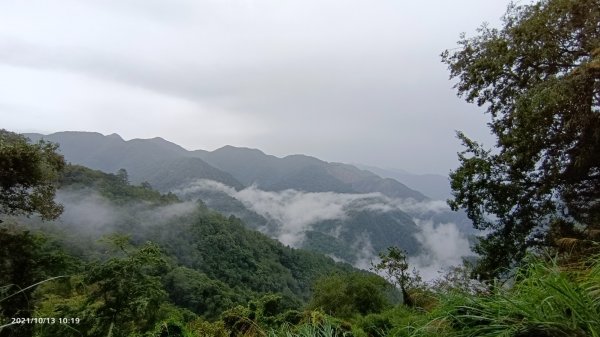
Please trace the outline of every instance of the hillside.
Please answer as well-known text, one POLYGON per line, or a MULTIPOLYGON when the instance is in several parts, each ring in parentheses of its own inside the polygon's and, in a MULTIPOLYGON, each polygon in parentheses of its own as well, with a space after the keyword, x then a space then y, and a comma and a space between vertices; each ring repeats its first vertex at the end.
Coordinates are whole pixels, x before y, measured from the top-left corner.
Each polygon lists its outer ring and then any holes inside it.
MULTIPOLYGON (((146 185, 131 185, 123 175, 105 173, 76 165, 68 165, 60 177, 56 198, 65 208, 58 220, 44 222, 36 217, 21 217, 0 215, 0 284, 4 285, 0 291, 0 318, 21 317, 74 317, 66 323, 49 324, 41 329, 30 324, 0 326, 0 336, 73 336, 77 335, 94 336, 98 330, 125 337, 124 331, 172 331, 192 322, 208 323, 215 320, 242 319, 236 312, 249 309, 252 319, 263 318, 270 322, 297 322, 313 296, 313 286, 318 279, 334 275, 370 280, 384 291, 385 281, 375 275, 358 270, 319 254, 290 248, 260 233, 246 228, 238 218, 222 216, 198 202, 184 202, 173 194, 162 194, 146 185), (145 317, 138 321, 134 317, 145 317)), ((390 302, 396 294, 386 289, 390 302)), ((233 321, 226 329, 239 329, 233 321)))
POLYGON ((265 154, 259 150, 226 146, 211 152, 202 150, 190 151, 161 138, 124 140, 116 134, 105 136, 98 133, 84 132, 61 132, 48 135, 24 134, 33 141, 43 139, 60 144, 60 151, 69 162, 108 172, 114 172, 122 168, 127 170, 132 181, 138 183, 147 181, 160 190, 165 191, 176 188, 196 179, 206 179, 213 180, 238 189, 255 184, 264 190, 277 191, 292 189, 309 192, 369 193, 378 192, 391 197, 425 200, 425 196, 392 179, 384 179, 370 172, 358 169, 351 165, 325 162, 316 158, 303 155, 293 155, 281 158, 265 154))
POLYGON ((229 174, 217 169, 198 158, 189 156, 188 151, 161 138, 156 138, 143 140, 137 139, 126 141, 116 134, 105 136, 98 133, 86 132, 61 132, 48 135, 32 134, 25 135, 33 141, 41 139, 60 144, 59 150, 68 162, 88 167, 106 172, 113 173, 122 168, 126 169, 132 182, 139 183, 146 181, 159 190, 164 191, 197 179, 208 179, 218 181, 235 188, 240 188, 244 186, 229 174))
POLYGON ((304 248, 329 255, 334 258, 365 268, 376 255, 391 246, 400 246, 414 257, 424 252, 419 236, 421 231, 415 219, 432 220, 438 223, 456 223, 462 228, 467 228, 463 219, 437 206, 432 208, 425 196, 390 178, 382 178, 373 173, 348 164, 330 163, 306 155, 292 155, 282 158, 266 154, 259 150, 226 146, 211 152, 202 150, 190 151, 160 138, 124 140, 116 134, 105 136, 97 133, 79 132, 62 132, 44 136, 35 133, 26 135, 33 141, 43 138, 58 144, 67 161, 112 173, 125 168, 132 183, 148 182, 151 186, 164 192, 171 191, 189 201, 201 200, 206 206, 223 214, 241 219, 241 223, 291 247, 304 248))
POLYGON ((424 195, 392 179, 384 179, 371 172, 359 169, 351 165, 338 163, 329 163, 310 156, 300 155, 292 155, 281 158, 265 154, 261 150, 226 146, 211 152, 203 151, 195 151, 194 154, 217 168, 230 173, 240 181, 248 186, 253 184, 264 190, 277 191, 292 189, 309 192, 320 192, 327 191, 343 193, 367 193, 378 192, 390 197, 399 198, 410 198, 421 201, 427 199, 424 195))
POLYGON ((57 221, 42 224, 35 219, 25 220, 30 225, 57 238, 66 250, 84 259, 93 259, 101 255, 101 246, 95 241, 104 236, 119 233, 129 235, 134 245, 141 245, 148 241, 156 243, 175 265, 190 270, 211 282, 220 284, 240 301, 269 293, 281 293, 298 303, 305 303, 310 295, 310 286, 318 276, 335 272, 347 272, 353 269, 348 265, 340 264, 322 255, 285 247, 280 243, 258 232, 248 229, 236 217, 225 217, 207 208, 201 203, 180 201, 174 194, 163 194, 144 186, 132 185, 117 175, 91 170, 84 167, 71 165, 64 172, 57 198, 65 207, 63 214, 57 221))
POLYGON ((445 200, 451 198, 451 191, 449 178, 450 177, 436 174, 417 174, 399 169, 385 169, 377 167, 365 165, 355 164, 359 168, 370 171, 382 177, 393 179, 411 188, 419 191, 430 198, 438 200, 445 200))

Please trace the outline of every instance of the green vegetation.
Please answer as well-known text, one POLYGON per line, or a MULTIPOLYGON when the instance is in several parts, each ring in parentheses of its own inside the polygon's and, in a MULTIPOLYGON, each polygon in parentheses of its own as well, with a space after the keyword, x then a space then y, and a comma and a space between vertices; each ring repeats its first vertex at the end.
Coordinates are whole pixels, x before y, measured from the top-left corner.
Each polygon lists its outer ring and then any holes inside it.
MULTIPOLYGON (((309 307, 304 309, 278 295, 266 295, 229 308, 213 318, 201 318, 191 310, 176 307, 164 299, 165 295, 154 275, 162 263, 151 246, 143 246, 120 258, 114 258, 90 268, 98 271, 90 277, 73 276, 67 280, 54 280, 39 286, 33 298, 37 301, 34 316, 39 317, 77 317, 81 319, 80 324, 35 325, 34 336, 85 336, 106 335, 110 330, 113 336, 160 336, 167 331, 175 336, 402 336, 594 336, 600 331, 600 258, 591 258, 584 264, 569 268, 561 267, 556 259, 543 260, 532 257, 529 267, 518 272, 518 280, 513 287, 495 286, 476 296, 468 292, 459 291, 435 293, 435 288, 428 289, 436 302, 427 309, 417 306, 412 308, 401 305, 392 306, 384 300, 381 279, 364 274, 333 275, 317 282, 313 299, 309 307), (123 273, 131 273, 138 277, 117 277, 123 273)), ((201 292, 188 293, 191 297, 194 293, 202 300, 201 292)))
POLYGON ((36 144, 30 144, 25 137, 0 128, 0 214, 25 215, 36 213, 46 219, 54 219, 60 215, 62 207, 53 201, 56 188, 55 181, 65 164, 63 157, 56 152, 57 145, 41 141, 36 144))
MULTIPOLYGON (((31 299, 36 289, 35 285, 58 277, 60 279, 78 270, 78 260, 64 253, 57 244, 40 234, 3 225, 0 229, 0 326, 12 323, 6 319, 14 317, 27 318, 33 317, 35 308, 31 304, 31 299)), ((6 332, 0 330, 0 336, 27 336, 31 334, 33 325, 16 325, 6 332)))
POLYGON ((457 50, 443 52, 443 59, 458 82, 455 86, 461 96, 486 108, 491 118, 490 127, 497 140, 497 150, 487 150, 464 134, 458 133, 466 149, 459 156, 462 165, 450 175, 454 198, 450 205, 455 209, 465 208, 476 229, 488 230, 489 234, 477 245, 476 250, 482 257, 477 272, 484 277, 492 278, 511 268, 523 258, 529 248, 552 245, 562 238, 589 240, 600 224, 600 157, 597 150, 600 146, 600 31, 600 2, 596 0, 543 0, 533 5, 511 6, 504 18, 504 27, 498 30, 483 26, 476 37, 461 39, 457 50))
POLYGON ((422 281, 417 271, 413 269, 412 275, 409 269, 409 265, 407 261, 408 256, 406 252, 401 250, 397 247, 389 247, 386 253, 380 253, 379 256, 380 261, 372 267, 374 270, 385 275, 389 282, 397 287, 401 290, 403 298, 403 303, 408 306, 416 305, 413 299, 408 291, 418 287, 422 281))
POLYGON ((357 261, 357 250, 355 245, 367 236, 375 252, 383 251, 391 246, 402 246, 411 256, 419 255, 420 245, 414 236, 420 231, 412 218, 407 214, 399 210, 392 210, 385 212, 374 212, 362 209, 363 205, 359 202, 350 205, 345 219, 323 220, 312 225, 312 233, 308 234, 303 247, 326 254, 330 254, 348 261, 357 261), (338 235, 327 235, 336 231, 338 235))
POLYGON ((91 189, 98 192, 102 196, 116 203, 121 203, 145 201, 150 203, 163 205, 170 204, 180 201, 173 193, 162 194, 152 188, 149 183, 144 182, 138 186, 129 184, 127 170, 121 169, 115 174, 107 174, 99 171, 91 170, 85 167, 77 165, 67 165, 60 177, 59 183, 63 188, 67 188, 71 190, 78 190, 91 189))
POLYGON ((352 268, 315 253, 296 251, 247 228, 235 217, 227 218, 208 209, 200 203, 182 202, 173 194, 161 195, 146 184, 138 186, 129 184, 125 170, 108 174, 78 166, 67 165, 57 182, 61 187, 58 193, 66 207, 65 216, 56 221, 43 222, 35 218, 23 218, 6 215, 0 233, 0 300, 0 318, 4 326, 0 332, 1 336, 96 336, 100 335, 129 336, 177 330, 187 333, 195 328, 227 331, 237 325, 219 327, 227 312, 243 306, 252 320, 258 317, 274 327, 284 322, 294 321, 311 297, 311 286, 318 277, 331 273, 349 273, 352 268), (44 325, 38 324, 12 324, 12 318, 29 319, 37 317, 78 318, 77 322, 44 325), (277 305, 268 300, 258 316, 255 302, 275 292, 277 305), (102 228, 94 227, 96 213, 110 216, 110 222, 101 222, 102 228), (71 212, 72 206, 86 210, 82 216, 71 212))
POLYGON ((84 271, 65 280, 58 280, 40 287, 36 295, 40 298, 34 317, 66 317, 79 318, 79 322, 67 322, 70 324, 56 324, 40 325, 34 335, 45 336, 59 335, 64 336, 76 336, 83 332, 85 336, 106 335, 109 330, 113 336, 128 336, 135 332, 150 331, 163 318, 160 308, 165 305, 164 300, 167 295, 161 283, 160 275, 166 264, 158 247, 149 243, 137 249, 127 246, 127 237, 116 236, 109 241, 118 250, 120 257, 113 257, 103 262, 97 261, 86 265, 84 271))
MULTIPOLYGON (((467 150, 460 154, 461 166, 452 174, 453 208, 465 208, 476 228, 489 230, 476 249, 482 256, 472 269, 467 263, 450 271, 441 281, 424 285, 409 269, 405 251, 391 246, 373 266, 400 289, 404 302, 398 305, 398 290, 382 278, 316 254, 294 250, 245 227, 237 217, 220 215, 200 203, 182 202, 174 195, 155 192, 148 183, 132 186, 124 169, 112 175, 78 166, 65 166, 54 145, 46 143, 28 144, 23 137, 0 130, 1 221, 0 234, 0 336, 109 336, 324 337, 345 336, 368 337, 498 336, 517 337, 600 336, 600 262, 598 228, 600 213, 599 118, 600 84, 600 3, 596 0, 545 0, 533 5, 510 7, 501 31, 483 27, 477 37, 460 41, 462 49, 444 53, 460 94, 487 107, 498 142, 498 151, 487 150, 460 133, 467 150), (58 184, 65 207, 63 217, 53 222, 41 221, 56 218, 63 209, 53 200, 58 184), (483 281, 468 279, 479 274, 483 281)), ((326 238, 318 237, 312 243, 323 245, 326 238)), ((332 249, 344 250, 343 244, 332 249)))
POLYGON ((389 283, 385 282, 381 277, 370 274, 353 273, 345 275, 341 274, 327 276, 317 280, 314 286, 314 291, 309 308, 322 310, 326 313, 333 316, 347 319, 359 315, 366 315, 372 313, 377 313, 390 306, 392 301, 386 295, 392 288, 389 283))

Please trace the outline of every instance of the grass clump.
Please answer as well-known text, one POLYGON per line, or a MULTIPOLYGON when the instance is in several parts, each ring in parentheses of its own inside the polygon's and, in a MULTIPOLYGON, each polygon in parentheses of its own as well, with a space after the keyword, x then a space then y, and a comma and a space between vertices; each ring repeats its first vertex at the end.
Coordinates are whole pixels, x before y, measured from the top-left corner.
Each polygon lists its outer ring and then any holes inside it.
POLYGON ((515 283, 511 288, 496 287, 489 296, 465 296, 464 304, 458 305, 449 301, 441 307, 442 315, 437 316, 436 321, 444 320, 452 327, 452 336, 500 336, 523 337, 533 336, 544 337, 555 337, 600 336, 600 258, 596 256, 576 266, 560 266, 555 258, 545 261, 536 258, 516 274, 515 283))

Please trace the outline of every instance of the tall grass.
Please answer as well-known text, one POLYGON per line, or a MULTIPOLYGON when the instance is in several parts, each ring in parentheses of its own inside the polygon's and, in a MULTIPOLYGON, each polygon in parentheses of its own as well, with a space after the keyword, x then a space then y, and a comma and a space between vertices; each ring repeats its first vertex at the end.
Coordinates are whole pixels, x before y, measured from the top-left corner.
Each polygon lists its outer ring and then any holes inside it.
POLYGON ((295 326, 285 324, 278 329, 269 331, 266 337, 339 337, 352 336, 349 331, 344 331, 330 321, 326 321, 317 323, 313 322, 305 323, 295 326))
POLYGON ((557 337, 600 336, 600 257, 596 256, 575 267, 566 267, 558 265, 555 258, 549 261, 533 260, 517 274, 515 285, 509 289, 498 287, 491 296, 469 297, 465 295, 466 302, 462 305, 454 306, 444 305, 445 313, 430 323, 443 321, 452 328, 448 333, 455 336, 467 336, 496 337, 500 336, 523 337, 557 337))
MULTIPOLYGON (((24 288, 20 288, 19 286, 14 284, 10 284, 5 286, 0 286, 0 313, 2 312, 2 305, 4 301, 12 297, 23 294, 27 297, 26 292, 30 289, 47 282, 60 278, 63 278, 67 276, 58 276, 54 277, 51 277, 24 288), (14 287, 18 288, 18 290, 10 294, 6 295, 10 289, 14 287)), ((3 325, 0 325, 0 332, 5 328, 9 327, 17 323, 10 322, 12 323, 7 323, 3 325)), ((0 323, 3 323, 3 317, 0 315, 0 323)))

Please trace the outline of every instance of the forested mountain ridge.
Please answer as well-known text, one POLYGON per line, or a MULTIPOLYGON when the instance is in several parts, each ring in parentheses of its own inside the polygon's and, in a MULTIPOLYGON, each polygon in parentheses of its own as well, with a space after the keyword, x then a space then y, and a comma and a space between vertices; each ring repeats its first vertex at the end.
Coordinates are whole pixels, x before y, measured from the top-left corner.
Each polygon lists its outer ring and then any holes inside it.
POLYGON ((109 174, 75 165, 68 165, 61 176, 57 199, 64 205, 64 212, 58 220, 43 223, 36 218, 25 218, 3 217, 4 221, 15 225, 18 233, 20 222, 51 240, 80 264, 94 263, 118 256, 124 252, 133 252, 135 247, 143 247, 145 242, 152 242, 162 251, 163 259, 169 263, 159 273, 165 291, 172 304, 186 308, 205 318, 214 319, 227 309, 267 294, 277 293, 284 297, 285 307, 299 307, 306 304, 311 295, 311 286, 319 277, 333 273, 347 273, 355 271, 351 266, 335 262, 330 258, 319 254, 290 248, 258 232, 248 229, 236 218, 223 216, 207 208, 201 203, 180 201, 174 194, 162 194, 145 185, 131 185, 123 175, 109 174), (124 251, 106 254, 106 246, 98 241, 103 238, 116 238, 124 251))
MULTIPOLYGON (((104 335, 129 336, 133 333, 156 333, 182 330, 185 324, 196 322, 204 327, 188 327, 184 329, 213 329, 222 332, 244 328, 237 325, 237 320, 264 319, 271 324, 298 321, 313 295, 312 286, 318 279, 331 275, 354 275, 384 292, 385 282, 380 278, 319 254, 290 248, 258 232, 248 229, 235 217, 226 217, 207 208, 200 202, 184 202, 173 194, 162 194, 146 184, 131 185, 124 170, 111 174, 76 165, 65 165, 58 177, 56 199, 64 207, 59 217, 54 220, 43 221, 37 217, 27 217, 6 213, 0 214, 0 323, 0 336, 89 336, 104 335), (29 321, 33 317, 46 317, 48 325, 37 325, 11 321, 11 317, 29 321), (222 322, 213 326, 208 321, 218 320, 222 322), (64 320, 57 323, 57 316, 64 320)), ((388 288, 386 296, 395 296, 388 288)))
POLYGON ((25 134, 34 142, 41 139, 60 144, 59 150, 65 157, 68 162, 81 165, 106 172, 115 172, 120 169, 126 169, 131 181, 137 183, 148 182, 154 187, 162 191, 167 191, 172 188, 197 179, 208 179, 221 182, 235 188, 243 188, 242 184, 229 174, 217 169, 200 159, 189 155, 189 152, 182 148, 161 138, 156 138, 144 140, 136 139, 126 141, 116 134, 105 136, 98 133, 86 132, 60 132, 49 135, 33 134, 25 134))
POLYGON ((384 178, 391 178, 400 182, 411 188, 419 191, 428 197, 438 200, 446 200, 452 197, 449 178, 448 176, 436 174, 416 174, 400 169, 386 169, 367 165, 357 164, 353 164, 357 167, 374 173, 384 178))
POLYGON ((359 169, 351 165, 339 163, 330 163, 305 155, 291 155, 281 158, 266 154, 259 150, 229 146, 225 146, 211 152, 201 151, 193 152, 198 156, 212 165, 231 174, 246 185, 257 185, 260 189, 278 191, 288 189, 294 189, 309 192, 318 192, 329 191, 343 193, 364 193, 379 192, 389 197, 402 198, 411 198, 417 200, 425 200, 425 196, 392 179, 384 179, 371 172, 359 169))
POLYGON ((369 260, 391 245, 400 245, 412 255, 417 255, 422 250, 416 236, 419 231, 411 216, 395 206, 382 212, 381 205, 389 202, 384 198, 405 199, 424 201, 426 196, 407 188, 393 179, 384 179, 372 173, 346 164, 325 162, 316 158, 303 155, 293 155, 281 158, 265 154, 259 150, 226 146, 211 152, 201 150, 189 151, 161 138, 124 140, 116 134, 105 136, 98 133, 80 132, 61 132, 49 135, 26 134, 33 141, 44 139, 59 144, 59 149, 67 161, 112 173, 124 168, 128 179, 135 183, 148 182, 151 186, 163 191, 181 191, 199 181, 214 181, 233 188, 229 193, 219 189, 198 189, 185 197, 190 200, 199 200, 216 211, 243 219, 244 224, 294 247, 304 247, 362 267, 368 267, 369 260), (264 191, 283 194, 273 194, 277 198, 289 192, 298 196, 298 205, 281 205, 277 206, 292 210, 303 205, 303 198, 313 196, 314 207, 301 211, 305 213, 324 213, 305 223, 294 225, 300 217, 290 218, 280 218, 271 216, 281 211, 256 209, 257 196, 244 200, 235 194, 245 186, 250 186, 248 193, 264 191), (339 208, 334 217, 329 214, 330 203, 339 208), (289 227, 300 227, 289 232, 289 227))
POLYGON ((24 135, 34 141, 44 139, 60 145, 60 151, 65 157, 67 161, 107 172, 115 172, 122 167, 128 171, 133 182, 147 181, 157 188, 165 191, 178 187, 194 179, 208 179, 217 181, 237 189, 254 184, 265 190, 277 191, 291 189, 309 192, 318 192, 329 191, 343 193, 363 193, 378 192, 391 197, 424 200, 425 196, 392 179, 384 179, 370 172, 358 169, 351 165, 336 163, 328 163, 313 157, 302 155, 292 155, 282 158, 264 154, 261 150, 225 146, 211 152, 202 150, 188 151, 177 145, 161 138, 124 140, 116 134, 105 136, 98 133, 69 131, 45 135, 29 133, 24 135))
MULTIPOLYGON (((600 130, 600 0, 540 0, 528 4, 510 3, 499 29, 485 23, 472 34, 461 34, 458 47, 441 52, 460 97, 485 109, 495 146, 490 149, 460 131, 456 133, 464 148, 458 155, 459 166, 449 174, 453 197, 448 202, 393 199, 381 192, 364 194, 284 189, 263 190, 253 185, 238 189, 211 179, 195 179, 173 193, 162 194, 144 182, 133 186, 125 169, 109 174, 66 164, 54 143, 31 143, 23 136, 0 129, 0 337, 168 337, 501 337, 600 337, 600 130), (294 250, 240 225, 242 221, 234 216, 224 216, 206 207, 200 200, 212 201, 226 195, 222 202, 237 201, 239 206, 279 225, 273 229, 278 237, 294 243, 303 236, 318 249, 351 252, 344 237, 365 230, 364 241, 373 243, 373 232, 395 233, 391 218, 412 217, 417 233, 406 232, 428 250, 414 258, 400 247, 389 247, 368 265, 386 278, 338 264, 325 257, 294 250), (471 249, 480 256, 469 261, 457 259, 433 282, 424 282, 413 267, 422 272, 428 268, 421 262, 443 256, 462 257, 467 246, 454 224, 436 222, 433 215, 441 215, 448 205, 453 210, 464 209, 474 228, 480 231, 471 249), (206 192, 216 194, 212 199, 197 196, 206 192), (347 220, 357 220, 358 231, 347 220)), ((312 161, 282 183, 295 185, 307 179, 341 188, 340 181, 352 182, 353 176, 333 179, 328 169, 312 161)), ((252 118, 263 118, 270 114, 252 115, 256 105, 233 104, 228 107, 247 108, 252 118)), ((378 110, 366 94, 357 96, 366 103, 363 113, 378 110)), ((163 151, 181 151, 161 139, 153 139, 163 151)), ((41 100, 33 109, 43 106, 43 97, 34 93, 23 97, 41 100)), ((290 106, 287 95, 274 97, 290 106)), ((426 96, 443 100, 432 91, 426 96)), ((52 113, 52 106, 41 109, 52 113)))
POLYGON ((180 265, 206 274, 210 279, 222 282, 232 288, 238 288, 249 294, 263 294, 271 292, 283 293, 300 302, 306 301, 310 293, 310 285, 318 275, 335 271, 350 271, 352 267, 336 263, 327 257, 314 253, 300 251, 285 247, 280 243, 258 232, 248 229, 236 217, 226 217, 208 209, 202 203, 182 202, 173 194, 162 194, 148 187, 132 185, 119 175, 105 173, 80 166, 70 165, 65 170, 60 181, 61 185, 58 195, 65 205, 65 214, 56 225, 58 229, 69 228, 71 232, 80 231, 83 237, 113 232, 129 234, 136 243, 140 244, 147 241, 155 242, 180 265), (91 196, 98 203, 112 211, 116 216, 99 231, 92 233, 86 230, 85 218, 73 216, 68 208, 86 206, 85 199, 91 196), (77 197, 80 202, 74 201, 73 196, 77 197))

